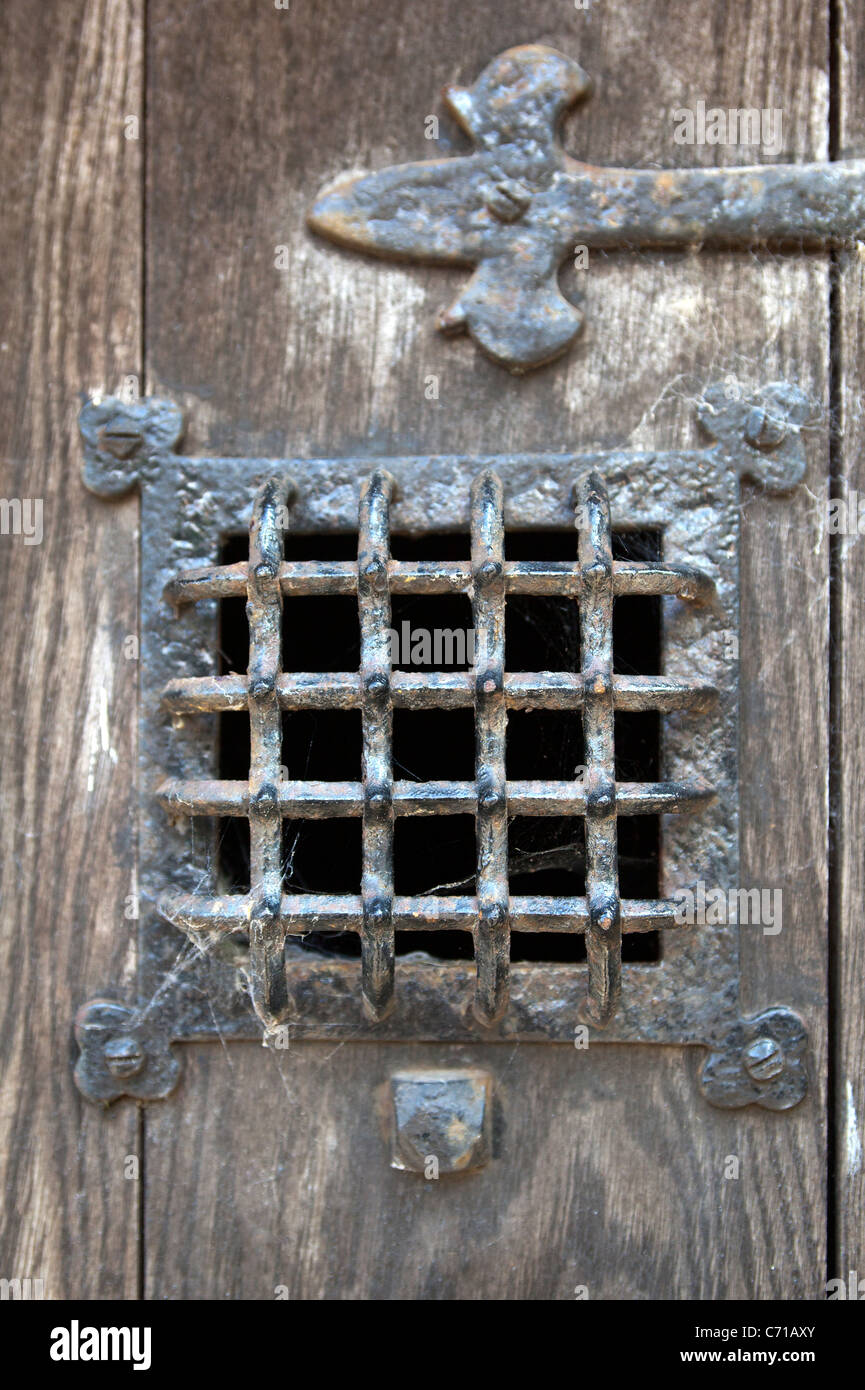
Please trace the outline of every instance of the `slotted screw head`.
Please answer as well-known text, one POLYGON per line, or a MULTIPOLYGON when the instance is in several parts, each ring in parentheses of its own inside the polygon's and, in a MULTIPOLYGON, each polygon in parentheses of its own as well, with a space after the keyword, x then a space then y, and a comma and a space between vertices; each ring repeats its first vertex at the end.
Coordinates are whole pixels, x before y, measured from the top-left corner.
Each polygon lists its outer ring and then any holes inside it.
POLYGON ((144 438, 140 432, 119 427, 114 430, 107 429, 102 431, 99 437, 99 446, 121 462, 131 459, 144 443, 144 438))
POLYGON ((105 1045, 104 1052, 107 1067, 114 1077, 125 1078, 138 1074, 144 1063, 144 1053, 137 1039, 129 1035, 120 1035, 109 1040, 105 1045))
POLYGON ((755 406, 750 411, 745 422, 745 437, 748 443, 757 448, 770 449, 780 444, 786 436, 787 428, 783 419, 766 411, 763 407, 755 406))
POLYGON ((752 1079, 760 1083, 767 1082, 777 1077, 784 1069, 785 1061, 782 1048, 774 1039, 767 1037, 759 1037, 749 1044, 744 1051, 743 1060, 745 1068, 752 1079))

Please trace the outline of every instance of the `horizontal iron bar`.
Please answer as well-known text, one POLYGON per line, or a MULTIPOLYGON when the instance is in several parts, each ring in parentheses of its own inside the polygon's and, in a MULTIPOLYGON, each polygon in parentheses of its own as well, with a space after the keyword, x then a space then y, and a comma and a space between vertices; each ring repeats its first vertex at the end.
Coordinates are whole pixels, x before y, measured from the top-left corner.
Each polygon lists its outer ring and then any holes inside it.
MULTIPOLYGON (((657 562, 618 561, 613 563, 613 590, 616 597, 672 595, 697 603, 708 602, 716 589, 710 577, 695 567, 657 562)), ((472 577, 470 561, 391 561, 387 562, 388 587, 391 595, 428 595, 472 592, 472 577)), ((279 586, 284 596, 353 595, 357 590, 357 564, 353 561, 303 561, 282 563, 279 568, 279 586)), ((505 593, 544 596, 580 596, 585 583, 575 561, 504 561, 505 593)), ((176 607, 202 600, 246 596, 247 564, 241 561, 231 565, 193 568, 180 573, 165 587, 165 598, 176 607)))
MULTIPOLYGON (((158 910, 165 919, 188 932, 210 939, 245 930, 254 901, 251 895, 237 895, 211 899, 200 895, 166 895, 159 901, 158 910)), ((289 936, 324 930, 360 932, 362 925, 362 900, 360 895, 283 894, 278 922, 289 936)), ((393 927, 397 931, 474 930, 479 916, 476 897, 396 896, 393 901, 393 927)), ((552 932, 583 934, 589 918, 586 897, 511 896, 509 916, 511 931, 539 933, 552 932)), ((635 900, 622 900, 622 932, 635 933, 685 927, 676 917, 681 905, 671 900, 635 900)))
MULTIPOLYGON (((707 712, 718 696, 712 685, 694 685, 657 675, 613 675, 613 700, 615 709, 623 711, 676 711, 707 712)), ((392 671, 389 681, 394 708, 470 708, 475 702, 475 683, 472 671, 442 672, 392 671)), ((281 709, 358 709, 361 702, 361 677, 359 672, 281 674, 276 683, 281 709)), ((191 713, 242 710, 248 705, 248 683, 245 673, 181 679, 166 685, 162 697, 163 706, 170 711, 191 713)), ((505 700, 510 709, 578 709, 583 703, 585 683, 582 674, 565 672, 506 673, 504 679, 505 700)))
MULTIPOLYGON (((363 813, 363 786, 362 782, 286 781, 277 786, 279 815, 287 819, 321 819, 358 816, 363 813)), ((191 816, 243 817, 249 814, 250 794, 247 781, 204 780, 166 781, 157 792, 161 803, 170 813, 191 816)), ((715 790, 698 781, 681 782, 617 783, 615 808, 618 815, 645 815, 694 812, 715 800, 715 790)), ((417 782, 398 781, 393 784, 393 807, 395 815, 412 816, 477 812, 477 785, 472 781, 417 782)), ((587 791, 578 781, 508 781, 505 788, 508 814, 534 816, 585 815, 587 804, 587 791)))

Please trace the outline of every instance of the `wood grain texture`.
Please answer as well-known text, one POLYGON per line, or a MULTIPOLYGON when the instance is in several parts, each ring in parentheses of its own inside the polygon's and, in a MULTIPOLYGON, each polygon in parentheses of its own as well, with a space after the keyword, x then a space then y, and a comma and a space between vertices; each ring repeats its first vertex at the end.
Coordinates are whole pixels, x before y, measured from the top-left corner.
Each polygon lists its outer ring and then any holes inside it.
MULTIPOLYGON (((865 897, 865 731, 861 715, 865 670, 865 640, 863 636, 863 595, 865 591, 865 536, 859 534, 855 492, 862 498, 865 515, 865 420, 863 416, 862 383, 865 370, 865 265, 862 247, 839 257, 838 306, 838 459, 833 496, 852 505, 854 531, 837 536, 835 693, 836 732, 839 755, 834 784, 836 799, 837 923, 835 989, 836 1202, 838 1262, 833 1274, 846 1279, 851 1269, 865 1277, 865 1173, 862 1168, 865 1127, 865 933, 862 926, 865 897)), ((860 7, 842 2, 839 12, 839 156, 865 155, 865 25, 860 7)))
POLYGON ((128 1105, 104 1116, 81 1100, 72 1080, 74 1012, 89 996, 133 981, 135 923, 124 919, 124 900, 133 890, 132 766, 135 732, 136 663, 123 660, 122 639, 136 630, 136 502, 107 506, 83 491, 76 421, 80 392, 118 390, 127 374, 140 374, 141 145, 124 137, 124 117, 141 114, 141 0, 46 1, 37 17, 27 0, 10 0, 0 15, 0 105, 3 111, 0 224, 5 263, 0 281, 2 496, 43 500, 44 540, 29 546, 21 536, 0 536, 3 629, 0 833, 3 1068, 0 1147, 3 1192, 0 1277, 43 1280, 45 1298, 136 1296, 139 1182, 124 1180, 124 1157, 137 1154, 138 1117, 128 1105))
POLYGON ((789 1168, 789 1135, 785 1118, 748 1111, 699 1114, 695 1082, 697 1054, 656 1048, 637 1066, 633 1048, 611 1045, 583 1051, 560 1045, 489 1046, 304 1044, 280 1054, 242 1043, 225 1049, 200 1044, 187 1049, 181 1104, 153 1108, 148 1115, 148 1173, 160 1188, 148 1187, 149 1297, 226 1299, 430 1300, 575 1299, 581 1285, 591 1299, 655 1300, 676 1291, 685 1298, 760 1297, 766 1288, 809 1297, 819 1248, 803 1229, 802 1216, 813 1200, 809 1174, 789 1168), (499 1156, 477 1174, 430 1180, 389 1167, 391 1152, 378 1116, 378 1092, 395 1069, 416 1066, 485 1066, 493 1076, 499 1108, 496 1127, 499 1156), (740 1179, 724 1178, 728 1154, 740 1158, 740 1179), (771 1175, 771 1187, 755 1204, 755 1185, 771 1175), (196 1214, 190 1219, 192 1173, 196 1174, 196 1214))
MULTIPOLYGON (((486 6, 376 4, 375 14, 346 0, 294 0, 288 13, 252 1, 210 4, 207 24, 178 0, 151 0, 148 71, 148 379, 189 411, 189 451, 319 454, 574 448, 613 443, 662 448, 697 440, 692 403, 706 383, 731 376, 745 387, 788 376, 826 403, 828 278, 826 258, 701 254, 596 257, 583 277, 565 271, 563 285, 585 298, 586 332, 569 359, 517 382, 486 361, 467 339, 442 340, 431 325, 465 274, 365 260, 307 236, 302 214, 323 182, 340 171, 430 156, 423 118, 441 117, 441 148, 463 149, 436 96, 442 82, 471 80, 495 53, 518 42, 547 41, 575 56, 598 81, 598 94, 568 125, 566 146, 588 161, 639 164, 749 162, 753 151, 673 145, 671 110, 703 97, 720 106, 781 106, 786 159, 827 155, 827 10, 780 1, 706 6, 702 23, 685 0, 608 0, 588 11, 532 0, 486 6), (439 399, 424 397, 427 375, 439 376, 439 399), (277 247, 288 247, 288 271, 275 269, 277 247)), ((280 1058, 251 1046, 189 1048, 179 1092, 147 1115, 146 1291, 149 1297, 272 1298, 277 1284, 304 1298, 572 1297, 578 1283, 600 1298, 821 1298, 825 1281, 825 995, 828 553, 819 524, 827 477, 826 434, 814 431, 808 488, 790 501, 744 496, 743 615, 743 883, 784 888, 785 926, 779 937, 749 936, 743 944, 749 1008, 785 1002, 807 1016, 813 1047, 813 1086, 807 1102, 788 1116, 713 1111, 696 1094, 697 1055, 659 1048, 596 1046, 587 1057, 557 1046, 462 1050, 499 1076, 507 1118, 499 1160, 479 1177, 435 1185, 389 1169, 374 1113, 373 1090, 402 1062, 453 1060, 456 1050, 378 1045, 298 1046, 280 1058), (737 1182, 720 1178, 729 1154, 741 1159, 737 1182)))

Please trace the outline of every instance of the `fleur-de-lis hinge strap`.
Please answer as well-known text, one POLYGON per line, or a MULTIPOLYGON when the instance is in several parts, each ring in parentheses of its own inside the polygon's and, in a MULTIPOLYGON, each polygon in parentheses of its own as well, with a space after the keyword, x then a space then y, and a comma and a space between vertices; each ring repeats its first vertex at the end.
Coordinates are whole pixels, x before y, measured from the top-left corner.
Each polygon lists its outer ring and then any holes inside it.
POLYGON ((475 267, 469 283, 437 321, 442 332, 468 331, 485 353, 513 372, 522 373, 558 357, 570 346, 581 328, 583 314, 561 294, 557 281, 558 268, 577 246, 593 249, 682 247, 709 244, 730 248, 791 242, 814 249, 859 238, 865 226, 865 160, 715 169, 631 169, 588 165, 566 155, 556 133, 563 112, 590 92, 590 79, 575 61, 547 46, 527 45, 508 50, 492 61, 470 88, 446 87, 443 100, 477 147, 471 155, 398 165, 369 175, 343 178, 322 191, 307 217, 311 229, 344 246, 392 259, 417 260, 475 267))

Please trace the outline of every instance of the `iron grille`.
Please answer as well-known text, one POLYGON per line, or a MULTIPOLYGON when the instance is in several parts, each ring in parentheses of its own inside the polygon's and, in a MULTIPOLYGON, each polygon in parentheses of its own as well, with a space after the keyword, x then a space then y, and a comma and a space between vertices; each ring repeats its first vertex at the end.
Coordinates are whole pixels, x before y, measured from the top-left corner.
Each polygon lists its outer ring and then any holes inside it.
POLYGON ((676 903, 669 899, 620 900, 617 855, 617 817, 697 811, 716 797, 704 781, 616 782, 614 763, 614 711, 705 712, 717 696, 714 687, 669 677, 613 673, 613 600, 623 595, 672 596, 697 607, 712 601, 714 582, 695 565, 612 560, 610 506, 605 484, 596 472, 587 472, 572 490, 579 537, 577 562, 505 560, 503 483, 488 467, 471 482, 471 562, 395 561, 390 556, 390 505, 395 483, 386 469, 376 469, 360 488, 358 561, 284 561, 283 532, 287 507, 298 492, 289 474, 274 475, 257 492, 251 524, 249 562, 182 570, 165 591, 176 609, 200 601, 246 596, 250 638, 248 674, 180 678, 163 690, 163 706, 174 714, 249 710, 250 764, 248 781, 170 779, 160 786, 159 800, 173 815, 247 817, 250 829, 250 891, 223 897, 165 894, 159 911, 205 950, 232 933, 249 933, 249 989, 256 1013, 269 1031, 288 1019, 287 938, 325 929, 360 933, 363 1004, 372 1021, 383 1020, 394 1002, 395 931, 463 930, 473 933, 476 975, 473 1012, 481 1024, 491 1025, 508 1010, 511 931, 585 933, 588 970, 582 1017, 599 1027, 613 1018, 621 991, 621 934, 678 928, 676 903), (472 896, 399 896, 394 893, 394 817, 474 813, 477 851, 476 893, 472 896), (469 594, 476 632, 473 669, 454 672, 392 672, 388 637, 392 595, 469 594), (582 897, 510 896, 508 877, 508 818, 513 815, 583 817, 586 825, 586 892, 582 897), (362 817, 362 894, 284 893, 281 862, 282 820, 336 817, 362 817), (475 781, 412 782, 393 779, 392 710, 474 707, 476 739, 475 781), (286 673, 280 668, 284 601, 297 595, 357 595, 361 637, 360 671, 286 673), (505 600, 510 595, 567 596, 580 606, 581 670, 509 673, 504 670, 505 600), (282 780, 282 711, 359 709, 362 717, 362 781, 356 782, 282 780), (574 781, 508 781, 504 765, 508 709, 582 711, 586 768, 574 781))

